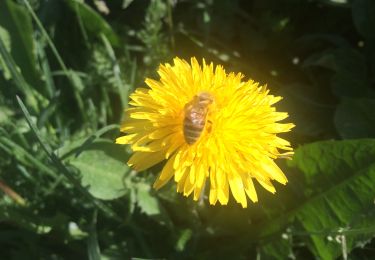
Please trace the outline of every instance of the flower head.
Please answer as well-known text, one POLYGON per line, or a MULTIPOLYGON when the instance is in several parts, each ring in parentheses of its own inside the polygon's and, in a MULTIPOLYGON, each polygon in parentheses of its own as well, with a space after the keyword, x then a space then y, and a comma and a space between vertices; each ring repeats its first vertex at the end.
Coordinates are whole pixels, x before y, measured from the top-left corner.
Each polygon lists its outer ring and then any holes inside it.
POLYGON ((204 63, 201 67, 194 57, 190 64, 184 60, 175 57, 173 65, 167 64, 161 65, 158 71, 161 80, 146 79, 147 88, 138 88, 130 97, 132 107, 126 110, 126 118, 120 129, 126 134, 115 141, 120 144, 130 144, 134 153, 127 163, 138 171, 144 170, 162 161, 167 160, 154 185, 157 190, 173 178, 177 184, 177 191, 187 196, 194 193, 194 201, 199 198, 207 179, 209 180, 209 202, 214 205, 217 201, 224 205, 228 203, 230 190, 235 200, 243 206, 247 206, 247 196, 254 202, 258 201, 253 181, 259 182, 266 190, 276 193, 271 179, 286 185, 287 179, 273 160, 279 157, 287 157, 293 154, 289 142, 277 136, 278 133, 286 132, 295 126, 291 123, 276 123, 288 117, 287 113, 277 112, 272 105, 279 101, 281 97, 269 95, 269 90, 251 80, 242 82, 243 74, 226 73, 222 66, 204 63))

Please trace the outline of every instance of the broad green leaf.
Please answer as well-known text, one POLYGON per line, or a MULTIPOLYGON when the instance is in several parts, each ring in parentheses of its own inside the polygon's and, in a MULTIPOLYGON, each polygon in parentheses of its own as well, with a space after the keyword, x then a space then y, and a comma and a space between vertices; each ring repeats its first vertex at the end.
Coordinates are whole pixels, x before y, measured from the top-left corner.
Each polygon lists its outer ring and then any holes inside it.
POLYGON ((137 203, 143 213, 150 216, 160 214, 160 206, 158 201, 157 198, 150 193, 151 189, 151 186, 143 183, 139 183, 136 185, 136 189, 137 203))
POLYGON ((293 255, 291 239, 290 235, 283 233, 278 236, 264 242, 264 244, 261 243, 260 246, 259 255, 261 259, 287 259, 289 256, 292 260, 294 255, 293 255))
POLYGON ((113 143, 109 141, 99 140, 88 146, 79 156, 70 159, 70 163, 74 166, 79 169, 81 176, 81 181, 82 185, 87 187, 88 190, 94 197, 105 200, 110 200, 118 198, 124 195, 127 191, 124 185, 124 179, 129 169, 126 164, 128 155, 122 146, 113 143))
POLYGON ((172 220, 170 218, 169 214, 167 214, 166 210, 160 202, 158 197, 156 196, 156 192, 152 188, 152 184, 148 182, 136 180, 131 180, 127 179, 127 186, 131 188, 130 198, 131 202, 136 204, 140 211, 160 224, 160 225, 167 226, 170 228, 173 226, 172 220))
MULTIPOLYGON (((305 177, 307 186, 300 189, 313 189, 312 195, 305 200, 300 206, 266 223, 260 229, 261 237, 275 237, 285 231, 287 227, 292 230, 291 235, 301 233, 305 235, 301 237, 314 254, 322 259, 336 259, 342 252, 343 248, 348 252, 354 248, 365 243, 373 237, 375 226, 374 209, 375 187, 375 139, 361 139, 348 141, 323 141, 302 146, 295 151, 295 155, 289 165, 299 170, 305 177), (336 240, 337 235, 343 243, 331 242, 336 240)), ((269 243, 275 243, 271 255, 278 254, 281 241, 274 240, 262 245, 267 248, 272 247, 269 243)))
POLYGON ((98 36, 103 33, 113 46, 118 46, 120 41, 118 37, 111 27, 96 11, 86 4, 82 2, 75 0, 66 0, 66 2, 73 12, 74 11, 82 23, 84 27, 84 29, 88 31, 93 36, 98 36))
POLYGON ((324 141, 308 144, 296 149, 293 160, 288 163, 290 167, 296 168, 302 171, 308 186, 318 185, 320 187, 311 187, 317 190, 320 188, 326 189, 332 186, 358 171, 368 167, 375 162, 375 139, 361 139, 357 140, 335 141, 324 141))
POLYGON ((62 175, 59 176, 65 176, 77 189, 82 195, 93 202, 99 208, 104 212, 110 216, 118 219, 115 212, 109 207, 100 201, 94 199, 87 189, 83 188, 81 184, 74 174, 61 160, 61 159, 57 157, 55 153, 53 153, 51 148, 48 142, 43 139, 40 131, 32 120, 31 116, 25 105, 20 98, 16 96, 17 101, 24 115, 26 120, 32 131, 42 148, 46 154, 57 168, 62 175))
POLYGON ((359 243, 367 241, 373 237, 375 229, 374 208, 375 186, 375 162, 372 165, 356 172, 350 177, 335 185, 330 189, 320 194, 307 203, 299 210, 295 216, 305 231, 313 233, 306 240, 307 244, 315 254, 323 259, 334 259, 341 255, 343 248, 349 252, 359 243), (334 237, 339 236, 339 243, 329 242, 329 236, 334 237), (357 220, 362 217, 362 221, 357 220), (346 230, 351 231, 346 234, 346 230), (357 230, 361 230, 358 232, 352 232, 357 230))
POLYGON ((362 138, 375 137, 375 113, 374 115, 375 107, 375 99, 360 98, 358 99, 343 99, 341 103, 337 107, 334 119, 335 125, 337 130, 341 137, 345 139, 356 138, 362 138))

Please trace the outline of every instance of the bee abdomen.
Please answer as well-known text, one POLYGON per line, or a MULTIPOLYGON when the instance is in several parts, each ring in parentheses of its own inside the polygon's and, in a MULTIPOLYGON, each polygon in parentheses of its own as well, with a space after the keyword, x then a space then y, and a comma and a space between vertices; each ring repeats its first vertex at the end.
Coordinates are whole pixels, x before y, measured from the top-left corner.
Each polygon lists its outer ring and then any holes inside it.
POLYGON ((184 121, 184 126, 183 128, 185 140, 188 144, 192 144, 196 142, 199 138, 203 130, 205 125, 203 121, 198 124, 195 124, 191 122, 192 121, 187 118, 184 121))
POLYGON ((206 92, 200 92, 198 95, 194 96, 192 100, 186 104, 184 109, 185 117, 183 123, 183 132, 184 138, 187 144, 191 145, 195 143, 199 138, 204 130, 206 121, 206 117, 208 113, 209 105, 213 103, 214 98, 210 93, 206 92))

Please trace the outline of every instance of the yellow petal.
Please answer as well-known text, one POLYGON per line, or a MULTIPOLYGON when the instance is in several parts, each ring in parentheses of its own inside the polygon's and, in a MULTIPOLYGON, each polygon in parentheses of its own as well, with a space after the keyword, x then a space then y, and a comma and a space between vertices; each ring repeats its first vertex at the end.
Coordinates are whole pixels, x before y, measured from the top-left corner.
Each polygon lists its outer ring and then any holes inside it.
POLYGON ((213 188, 210 188, 209 198, 209 202, 211 205, 215 205, 218 199, 217 192, 217 190, 213 188))
POLYGON ((180 182, 183 178, 187 176, 188 172, 188 168, 186 167, 182 167, 175 169, 175 171, 174 179, 176 182, 180 182))
POLYGON ((189 176, 187 176, 184 186, 184 194, 185 196, 189 196, 193 190, 195 185, 195 183, 190 181, 190 180, 189 176))
POLYGON ((289 132, 295 125, 291 123, 277 123, 288 117, 288 113, 277 111, 273 104, 277 103, 282 97, 271 95, 270 89, 252 80, 243 81, 244 75, 240 73, 227 73, 222 66, 216 66, 202 59, 201 66, 194 56, 189 62, 179 58, 173 60, 174 64, 161 64, 158 71, 160 80, 149 79, 145 81, 149 88, 138 88, 130 97, 132 107, 125 110, 125 120, 120 130, 126 134, 115 141, 120 144, 130 144, 134 152, 128 163, 136 170, 141 171, 167 159, 166 163, 154 184, 154 188, 160 188, 172 178, 177 182, 177 191, 188 197, 194 190, 193 200, 198 200, 202 193, 207 177, 210 181, 209 200, 210 204, 220 203, 225 206, 228 202, 230 194, 245 208, 247 204, 247 197, 254 202, 259 201, 252 181, 257 180, 264 188, 273 193, 275 189, 271 180, 275 180, 283 184, 287 183, 287 178, 274 161, 277 158, 289 158, 294 154, 289 142, 279 137, 278 133, 289 132), (183 133, 187 104, 191 102, 195 96, 199 96, 203 92, 209 92, 214 98, 214 102, 206 107, 206 123, 198 140, 192 145, 186 143, 183 133))
POLYGON ((241 177, 236 173, 229 173, 228 179, 231 191, 236 201, 240 203, 244 209, 245 208, 247 207, 247 201, 246 197, 243 183, 241 177))
POLYGON ((198 200, 201 194, 202 188, 204 188, 204 187, 206 180, 206 172, 209 170, 204 168, 202 163, 201 162, 198 166, 197 171, 197 179, 195 184, 194 193, 194 200, 198 200))
POLYGON ((174 157, 170 158, 164 167, 162 171, 159 176, 155 182, 153 186, 155 189, 159 189, 163 186, 173 177, 174 172, 173 165, 174 157))
POLYGON ((138 135, 136 134, 130 134, 132 135, 128 135, 117 138, 116 141, 117 144, 130 144, 133 139, 134 141, 134 138, 138 135))
POLYGON ((219 202, 223 205, 226 205, 228 203, 229 199, 229 186, 227 181, 226 180, 223 184, 223 186, 219 186, 218 189, 218 198, 219 202))
POLYGON ((261 166, 265 172, 269 175, 269 177, 285 185, 287 183, 287 179, 284 174, 276 164, 270 159, 268 159, 267 162, 262 162, 261 166))
POLYGON ((177 184, 177 192, 182 193, 183 193, 184 189, 185 182, 187 178, 188 173, 188 169, 185 169, 184 173, 183 174, 177 184))
POLYGON ((128 164, 129 166, 133 166, 133 168, 137 171, 142 171, 155 165, 160 162, 164 159, 164 155, 163 152, 146 153, 144 152, 135 152, 129 159, 128 164))
POLYGON ((268 180, 263 181, 258 179, 257 181, 267 190, 272 193, 275 193, 276 191, 272 183, 268 180))
POLYGON ((251 177, 247 176, 244 182, 245 188, 246 193, 250 199, 254 202, 257 202, 258 200, 257 194, 251 177))

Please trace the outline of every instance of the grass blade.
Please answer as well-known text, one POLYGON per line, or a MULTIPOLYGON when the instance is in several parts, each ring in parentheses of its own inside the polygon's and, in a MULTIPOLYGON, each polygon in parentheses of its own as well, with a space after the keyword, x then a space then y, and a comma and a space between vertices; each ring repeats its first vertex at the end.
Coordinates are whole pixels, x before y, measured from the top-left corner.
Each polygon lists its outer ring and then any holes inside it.
POLYGON ((76 78, 79 77, 74 74, 74 71, 68 69, 58 51, 52 40, 49 36, 46 30, 28 2, 28 0, 23 0, 24 3, 30 13, 43 36, 46 40, 53 53, 57 60, 60 66, 65 73, 65 75, 67 75, 70 82, 74 88, 74 96, 77 102, 82 118, 86 120, 86 116, 84 112, 83 100, 78 92, 79 86, 77 86, 76 78))
POLYGON ((20 107, 32 131, 36 137, 42 148, 54 164, 67 179, 78 189, 81 194, 94 204, 107 215, 119 221, 121 221, 120 217, 110 208, 108 206, 92 197, 92 195, 83 187, 81 185, 79 181, 75 175, 69 170, 67 168, 61 161, 52 151, 48 144, 42 140, 39 130, 36 127, 32 121, 29 113, 27 109, 21 99, 17 95, 17 100, 20 107))
POLYGON ((0 54, 3 58, 11 74, 15 84, 22 92, 26 94, 26 102, 31 106, 34 111, 39 111, 38 107, 38 103, 34 95, 35 91, 34 89, 30 88, 30 87, 22 75, 19 71, 15 62, 11 55, 10 55, 6 49, 5 45, 1 38, 0 39, 0 54))
POLYGON ((104 34, 102 34, 101 37, 104 44, 106 48, 108 54, 112 61, 113 67, 113 72, 115 79, 117 88, 120 96, 122 110, 126 108, 128 103, 128 97, 129 87, 125 87, 127 86, 123 81, 120 74, 121 70, 113 49, 110 43, 104 34))

